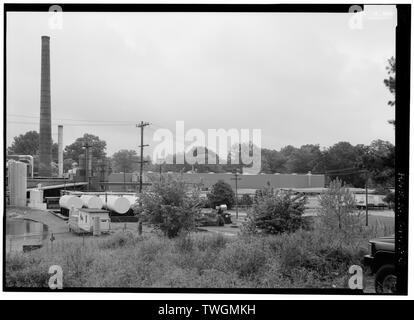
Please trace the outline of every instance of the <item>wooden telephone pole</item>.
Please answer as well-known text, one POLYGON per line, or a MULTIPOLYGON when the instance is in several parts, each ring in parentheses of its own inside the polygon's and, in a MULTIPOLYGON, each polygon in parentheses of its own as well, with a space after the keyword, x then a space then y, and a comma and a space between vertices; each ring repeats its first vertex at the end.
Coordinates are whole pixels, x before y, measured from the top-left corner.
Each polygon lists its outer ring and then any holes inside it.
POLYGON ((141 133, 140 138, 141 138, 140 151, 140 162, 139 160, 140 166, 139 185, 139 193, 142 193, 142 184, 143 164, 146 162, 148 162, 143 159, 143 153, 144 147, 150 146, 147 144, 144 145, 144 127, 150 125, 148 124, 150 123, 141 121, 140 124, 135 125, 141 129, 141 133))
POLYGON ((238 220, 238 181, 242 179, 239 176, 238 169, 236 169, 234 173, 234 177, 230 179, 235 180, 235 192, 236 200, 235 198, 236 206, 236 220, 238 220))
MULTIPOLYGON (((140 146, 140 162, 139 160, 140 165, 139 184, 139 192, 141 195, 142 191, 142 188, 143 184, 142 180, 143 170, 143 164, 148 161, 143 160, 143 153, 144 147, 149 146, 148 144, 144 145, 144 127, 150 125, 148 124, 150 123, 141 121, 140 124, 135 125, 141 129, 140 131, 141 135, 140 134, 141 142, 139 148, 140 146)), ((138 218, 138 234, 141 235, 142 233, 142 223, 141 219, 138 218)), ((142 206, 141 197, 140 198, 139 205, 142 206)))
POLYGON ((89 193, 90 185, 90 174, 89 169, 90 171, 89 164, 89 150, 92 146, 93 145, 89 144, 89 141, 85 141, 83 145, 83 146, 85 149, 85 177, 87 180, 87 190, 89 193))

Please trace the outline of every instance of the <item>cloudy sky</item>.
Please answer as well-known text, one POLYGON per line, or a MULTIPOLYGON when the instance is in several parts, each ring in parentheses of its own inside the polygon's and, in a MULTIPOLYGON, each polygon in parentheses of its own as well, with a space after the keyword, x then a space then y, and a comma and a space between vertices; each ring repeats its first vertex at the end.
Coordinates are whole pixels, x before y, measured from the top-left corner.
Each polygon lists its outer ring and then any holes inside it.
POLYGON ((154 146, 152 135, 158 128, 168 128, 174 131, 176 120, 184 120, 186 129, 199 128, 207 133, 207 129, 262 129, 262 146, 277 149, 289 144, 298 146, 309 143, 329 146, 339 141, 368 144, 376 138, 394 142, 394 128, 386 122, 394 117, 394 109, 386 104, 392 97, 382 82, 387 75, 385 68, 389 57, 395 55, 395 30, 396 16, 381 20, 364 17, 362 28, 356 30, 349 27, 350 14, 222 13, 63 13, 63 29, 53 30, 47 25, 51 15, 44 13, 7 13, 7 144, 11 143, 13 137, 29 130, 39 130, 41 35, 50 35, 51 41, 52 137, 57 142, 57 124, 64 124, 64 145, 69 144, 85 133, 95 134, 107 142, 108 155, 120 149, 136 149, 139 144, 139 132, 135 124, 142 120, 153 124, 146 128, 146 142, 154 146))

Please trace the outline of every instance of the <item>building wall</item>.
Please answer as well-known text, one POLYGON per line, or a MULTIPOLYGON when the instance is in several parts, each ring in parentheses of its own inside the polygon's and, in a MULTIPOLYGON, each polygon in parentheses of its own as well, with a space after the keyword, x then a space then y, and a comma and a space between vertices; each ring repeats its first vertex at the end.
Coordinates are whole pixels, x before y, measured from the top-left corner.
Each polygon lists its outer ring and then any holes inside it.
MULTIPOLYGON (((325 175, 293 174, 260 174, 258 175, 239 175, 238 187, 241 189, 259 189, 269 185, 276 188, 313 188, 324 187, 325 181, 325 175)), ((183 173, 181 175, 184 181, 193 184, 201 183, 205 188, 209 188, 218 181, 222 180, 235 187, 234 175, 229 173, 183 173)), ((124 173, 114 173, 108 176, 108 182, 124 182, 124 173)), ((158 177, 158 173, 149 172, 145 172, 143 181, 148 182, 158 177)), ((113 185, 108 187, 113 191, 123 191, 124 187, 121 185, 113 185)), ((134 175, 130 173, 125 174, 125 183, 133 182, 134 175)))

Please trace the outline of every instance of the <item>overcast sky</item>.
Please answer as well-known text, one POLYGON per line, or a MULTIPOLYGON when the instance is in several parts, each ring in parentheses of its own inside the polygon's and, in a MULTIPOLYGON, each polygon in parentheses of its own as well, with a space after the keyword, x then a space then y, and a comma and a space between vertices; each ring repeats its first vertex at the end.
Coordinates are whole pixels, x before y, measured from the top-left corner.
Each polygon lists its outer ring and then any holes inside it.
POLYGON ((394 109, 386 104, 392 97, 383 83, 386 73, 387 59, 395 54, 395 30, 396 16, 383 20, 364 19, 362 29, 352 30, 349 25, 350 14, 203 13, 63 13, 63 29, 51 30, 48 26, 49 13, 7 13, 7 144, 11 143, 13 137, 29 130, 39 130, 41 35, 50 35, 51 43, 52 137, 57 142, 57 124, 64 124, 64 145, 69 144, 85 133, 95 134, 107 142, 107 150, 110 155, 120 149, 138 149, 140 133, 133 123, 143 120, 154 124, 146 128, 146 143, 154 145, 151 138, 155 130, 161 127, 174 129, 176 120, 184 120, 186 129, 199 128, 206 132, 210 128, 262 129, 262 147, 278 149, 289 144, 296 146, 311 143, 327 147, 339 141, 368 144, 376 138, 394 142, 394 128, 386 121, 394 118, 394 109), (109 126, 97 121, 130 122, 128 126, 109 126), (86 125, 89 121, 96 121, 94 126, 86 125))

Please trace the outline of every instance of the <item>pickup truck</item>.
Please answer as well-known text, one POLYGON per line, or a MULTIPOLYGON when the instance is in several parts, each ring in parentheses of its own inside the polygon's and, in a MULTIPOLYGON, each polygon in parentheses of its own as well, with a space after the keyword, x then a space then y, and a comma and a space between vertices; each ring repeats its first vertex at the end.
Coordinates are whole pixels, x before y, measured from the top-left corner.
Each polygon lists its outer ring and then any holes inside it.
POLYGON ((397 278, 395 270, 395 235, 391 236, 373 239, 369 241, 369 254, 364 257, 364 264, 370 267, 371 272, 375 275, 375 289, 376 293, 396 293, 396 284, 397 278))

